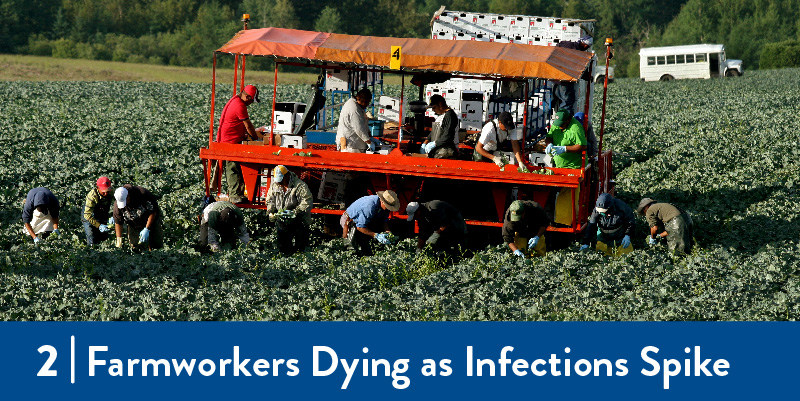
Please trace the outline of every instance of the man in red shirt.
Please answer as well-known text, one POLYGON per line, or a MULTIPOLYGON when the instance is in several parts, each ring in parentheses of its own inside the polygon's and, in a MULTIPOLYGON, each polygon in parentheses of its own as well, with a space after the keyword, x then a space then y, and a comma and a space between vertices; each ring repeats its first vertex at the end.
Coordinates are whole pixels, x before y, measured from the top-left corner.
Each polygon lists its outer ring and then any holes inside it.
MULTIPOLYGON (((247 108, 253 101, 260 102, 258 95, 258 89, 252 85, 247 85, 239 94, 231 98, 223 108, 218 125, 216 142, 240 144, 244 139, 257 139, 256 129, 250 120, 247 108)), ((244 183, 241 168, 237 162, 231 161, 224 162, 229 199, 231 203, 244 203, 249 202, 244 196, 244 183)), ((212 193, 217 191, 216 185, 218 181, 219 168, 215 165, 213 171, 211 186, 212 193)))

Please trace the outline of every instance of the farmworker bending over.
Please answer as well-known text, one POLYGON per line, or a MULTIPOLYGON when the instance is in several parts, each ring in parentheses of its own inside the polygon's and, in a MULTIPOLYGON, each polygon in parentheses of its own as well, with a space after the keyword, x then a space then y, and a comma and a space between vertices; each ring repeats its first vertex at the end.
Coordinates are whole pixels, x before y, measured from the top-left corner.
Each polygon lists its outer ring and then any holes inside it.
POLYGON ((422 147, 423 151, 431 158, 444 159, 452 159, 457 157, 457 151, 459 120, 457 115, 446 103, 445 99, 440 95, 431 95, 429 106, 437 116, 432 126, 431 132, 427 139, 423 142, 422 147))
POLYGON ((308 185, 283 165, 278 165, 273 170, 271 183, 266 198, 267 211, 271 222, 275 222, 277 227, 277 239, 280 252, 284 254, 291 254, 298 251, 302 252, 308 244, 309 230, 308 228, 311 222, 310 213, 313 203, 313 197, 308 185))
POLYGON ((589 223, 585 229, 583 244, 579 250, 584 251, 588 250, 592 240, 596 239, 597 243, 596 248, 611 256, 632 252, 631 238, 634 234, 635 218, 631 209, 627 204, 613 197, 607 193, 603 193, 598 197, 595 208, 589 219, 589 223))
POLYGON ((502 112, 497 118, 486 123, 482 129, 473 154, 473 161, 491 160, 500 167, 509 164, 504 153, 499 150, 502 143, 509 139, 511 140, 512 150, 519 166, 524 166, 523 157, 519 143, 522 138, 521 132, 515 129, 515 125, 512 117, 509 112, 502 112))
POLYGON ((340 222, 343 229, 343 234, 348 240, 358 256, 369 256, 373 255, 369 239, 374 238, 382 244, 389 245, 392 240, 388 225, 388 219, 390 212, 399 210, 400 206, 396 193, 390 190, 380 191, 375 195, 363 196, 351 204, 342 215, 340 222))
POLYGON ((458 209, 446 202, 437 200, 422 203, 411 202, 407 205, 406 210, 408 217, 408 221, 417 221, 419 225, 419 233, 417 247, 417 252, 421 251, 427 243, 436 253, 441 252, 453 256, 457 255, 466 247, 467 235, 467 226, 458 209))
POLYGON ((113 220, 109 222, 110 213, 114 199, 113 194, 110 192, 111 184, 109 177, 103 176, 96 181, 96 187, 91 189, 86 196, 82 221, 86 235, 87 244, 90 246, 108 239, 109 225, 113 225, 113 220))
POLYGON ((210 204, 204 208, 201 219, 200 234, 199 240, 201 248, 210 247, 211 251, 216 252, 223 250, 235 249, 237 245, 237 238, 244 246, 251 240, 241 211, 237 206, 230 202, 226 201, 218 201, 210 204))
POLYGON ((359 91, 354 98, 347 100, 340 111, 336 137, 336 143, 338 151, 353 153, 365 153, 371 141, 370 131, 365 110, 372 100, 372 95, 369 89, 364 88, 359 91))
POLYGON ((544 233, 551 222, 544 210, 536 201, 522 200, 513 201, 505 214, 502 230, 503 239, 515 256, 524 258, 533 255, 544 256, 546 253, 546 247, 544 233))
MULTIPOLYGON (((239 94, 231 98, 224 107, 220 117, 216 142, 239 144, 244 140, 257 138, 256 130, 249 117, 247 107, 254 102, 260 102, 258 95, 258 89, 252 85, 247 85, 239 94)), ((238 162, 230 161, 225 161, 224 165, 229 199, 232 203, 244 203, 249 201, 244 197, 244 183, 241 168, 238 162)), ((219 166, 215 165, 213 170, 211 186, 211 192, 215 194, 218 190, 217 185, 219 178, 219 166)))
POLYGON ((660 239, 666 237, 667 245, 670 252, 678 254, 690 254, 693 243, 693 223, 689 214, 682 210, 670 204, 666 203, 658 202, 650 198, 643 198, 640 203, 637 209, 638 213, 644 215, 650 228, 648 240, 650 245, 656 245, 660 239))
POLYGON ((163 247, 162 213, 155 197, 152 193, 143 187, 127 184, 122 187, 116 188, 114 196, 116 201, 114 204, 113 215, 115 223, 116 243, 117 248, 122 248, 122 234, 123 224, 127 224, 127 234, 130 245, 136 249, 157 249, 163 247))
POLYGON ((548 144, 545 153, 554 155, 553 160, 557 168, 569 168, 576 169, 581 168, 582 162, 582 152, 586 150, 587 140, 583 127, 580 122, 576 119, 565 109, 560 109, 557 113, 550 129, 547 135, 546 143, 548 144))
POLYGON ((51 233, 58 236, 59 215, 60 205, 58 200, 50 190, 44 187, 39 187, 30 190, 27 194, 22 213, 22 219, 26 232, 33 239, 34 243, 39 243, 42 239, 47 238, 51 233))

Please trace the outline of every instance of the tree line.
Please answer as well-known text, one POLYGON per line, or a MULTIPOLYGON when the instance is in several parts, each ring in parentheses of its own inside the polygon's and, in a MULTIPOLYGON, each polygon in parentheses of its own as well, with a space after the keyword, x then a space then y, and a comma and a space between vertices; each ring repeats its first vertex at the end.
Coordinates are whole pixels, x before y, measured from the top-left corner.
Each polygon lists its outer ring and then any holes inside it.
POLYGON ((212 51, 223 44, 242 27, 241 14, 250 13, 252 28, 269 26, 362 35, 427 38, 430 34, 430 18, 442 4, 448 9, 461 11, 590 19, 596 19, 596 50, 603 54, 602 43, 605 37, 614 37, 618 76, 638 76, 638 51, 640 47, 702 43, 725 43, 729 58, 743 58, 746 68, 757 68, 762 61, 765 67, 773 68, 800 62, 793 52, 797 51, 800 26, 800 0, 452 0, 448 2, 441 0, 343 0, 337 1, 305 0, 301 2, 284 0, 0 0, 0 52, 116 61, 208 67, 212 51))

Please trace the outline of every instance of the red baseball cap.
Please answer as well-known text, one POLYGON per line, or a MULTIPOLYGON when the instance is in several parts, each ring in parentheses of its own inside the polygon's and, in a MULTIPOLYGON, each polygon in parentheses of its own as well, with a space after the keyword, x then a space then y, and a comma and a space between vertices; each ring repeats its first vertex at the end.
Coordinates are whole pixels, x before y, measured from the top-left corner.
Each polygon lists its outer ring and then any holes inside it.
POLYGON ((111 182, 109 178, 105 176, 101 176, 97 181, 96 184, 99 190, 108 190, 111 186, 111 182))
POLYGON ((249 95, 249 96, 253 97, 256 102, 260 102, 260 100, 258 96, 258 89, 253 85, 249 85, 245 86, 243 91, 249 95))

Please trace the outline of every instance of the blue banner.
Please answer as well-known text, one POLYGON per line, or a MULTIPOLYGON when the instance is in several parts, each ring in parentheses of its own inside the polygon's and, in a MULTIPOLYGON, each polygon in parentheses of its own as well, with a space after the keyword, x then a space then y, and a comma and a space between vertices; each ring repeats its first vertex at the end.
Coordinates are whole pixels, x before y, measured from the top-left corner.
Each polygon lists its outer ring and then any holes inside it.
POLYGON ((385 399, 408 400, 453 398, 470 399, 520 397, 527 399, 725 399, 797 397, 793 387, 799 353, 800 325, 795 323, 753 322, 361 322, 0 322, 0 382, 4 399, 93 399, 103 397, 126 400, 157 399, 286 399, 385 399))

